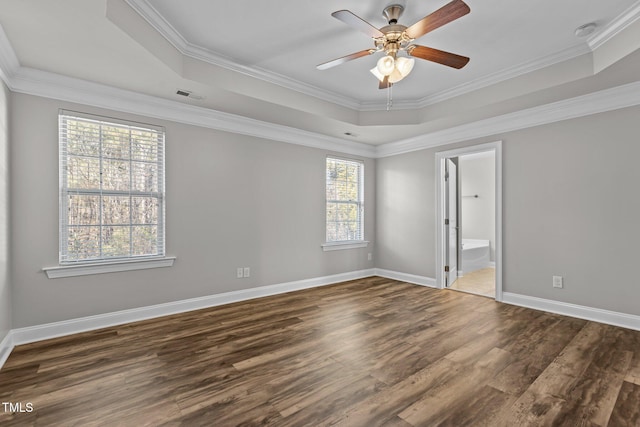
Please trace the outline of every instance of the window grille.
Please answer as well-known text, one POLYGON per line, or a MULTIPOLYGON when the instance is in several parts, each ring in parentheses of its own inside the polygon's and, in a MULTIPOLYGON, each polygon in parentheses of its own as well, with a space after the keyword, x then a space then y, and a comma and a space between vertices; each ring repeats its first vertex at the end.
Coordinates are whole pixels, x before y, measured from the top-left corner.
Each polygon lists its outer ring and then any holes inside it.
POLYGON ((63 264, 163 256, 165 251, 164 228, 165 202, 164 163, 164 132, 163 128, 71 112, 62 111, 59 116, 60 218, 60 237, 59 260, 63 264))
POLYGON ((363 188, 363 176, 364 164, 359 161, 328 157, 326 161, 326 242, 364 241, 363 224, 364 211, 363 188))

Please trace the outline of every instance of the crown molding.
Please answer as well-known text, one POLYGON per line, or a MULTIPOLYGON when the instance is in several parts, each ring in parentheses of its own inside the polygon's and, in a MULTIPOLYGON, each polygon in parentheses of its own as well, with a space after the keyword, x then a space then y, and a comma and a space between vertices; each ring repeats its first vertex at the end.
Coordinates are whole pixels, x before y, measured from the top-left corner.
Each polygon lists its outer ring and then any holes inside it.
POLYGON ((167 120, 293 144, 371 158, 375 157, 375 147, 371 145, 324 135, 291 127, 262 121, 246 117, 182 103, 66 76, 21 66, 9 41, 0 24, 0 76, 11 91, 77 103, 160 119, 167 120))
MULTIPOLYGON (((237 63, 231 59, 190 43, 146 0, 124 0, 181 53, 186 56, 221 67, 323 100, 363 112, 386 110, 386 103, 375 101, 367 101, 363 102, 298 81, 262 68, 245 66, 237 63)), ((529 61, 433 94, 420 99, 394 102, 394 110, 419 109, 486 87, 589 53, 615 36, 640 17, 640 1, 638 1, 585 43, 581 43, 547 56, 529 61)))
POLYGON ((582 43, 544 57, 528 61, 524 63, 511 67, 502 70, 462 84, 446 90, 433 94, 418 101, 420 108, 426 107, 480 89, 548 67, 574 58, 591 52, 587 44, 582 43))
POLYGON ((128 113, 204 127, 229 132, 273 140, 288 143, 371 158, 375 156, 375 146, 336 138, 282 125, 260 121, 246 117, 182 103, 87 81, 29 68, 20 67, 15 72, 8 85, 12 91, 37 96, 71 102, 128 113))
POLYGON ((560 101, 514 112, 434 132, 416 137, 377 146, 376 158, 386 157, 489 136, 594 114, 640 105, 640 81, 560 101))
POLYGON ((600 31, 590 37, 587 42, 591 50, 594 51, 624 30, 630 25, 640 19, 640 1, 638 1, 613 20, 612 22, 600 31))
POLYGON ((231 59, 189 42, 151 5, 145 0, 125 0, 131 7, 183 55, 198 60, 255 78, 326 101, 356 110, 360 109, 361 103, 355 99, 319 88, 314 86, 259 67, 251 67, 237 63, 231 59))
POLYGON ((0 78, 4 81, 7 86, 9 86, 15 72, 19 67, 19 62, 15 53, 1 25, 0 26, 0 78))
POLYGON ((259 121, 254 119, 186 104, 33 69, 20 67, 14 74, 9 87, 16 92, 83 104, 128 113, 204 127, 336 152, 373 158, 386 157, 551 123, 633 106, 640 105, 640 82, 636 82, 548 104, 522 110, 398 141, 377 146, 340 139, 281 125, 259 121))

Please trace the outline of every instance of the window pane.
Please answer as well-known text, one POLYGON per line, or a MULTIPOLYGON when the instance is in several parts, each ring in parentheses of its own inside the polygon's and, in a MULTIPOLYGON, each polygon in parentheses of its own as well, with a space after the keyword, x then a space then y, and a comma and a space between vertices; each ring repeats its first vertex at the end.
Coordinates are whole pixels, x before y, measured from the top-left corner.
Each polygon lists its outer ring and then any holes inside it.
POLYGON ((132 224, 146 224, 153 225, 158 224, 158 199, 154 197, 132 197, 132 224))
POLYGON ((329 200, 336 200, 337 196, 336 189, 336 184, 334 180, 329 180, 327 181, 326 190, 326 199, 329 200))
POLYGON ((153 226, 136 226, 132 228, 132 256, 149 255, 157 254, 157 227, 153 226))
POLYGON ((343 222, 337 222, 336 225, 336 238, 339 242, 340 241, 350 240, 348 236, 348 231, 343 222))
POLYGON ((68 235, 67 240, 67 254, 68 260, 72 260, 95 259, 100 257, 100 227, 92 227, 70 226, 67 230, 68 235))
POLYGON ((359 227, 357 221, 349 221, 345 223, 345 227, 347 231, 349 238, 349 240, 357 240, 360 238, 359 233, 359 227))
POLYGON ((139 160, 151 162, 157 161, 158 157, 157 140, 158 142, 158 134, 154 132, 147 132, 139 130, 132 130, 131 135, 131 158, 134 160, 139 160))
POLYGON ((67 151, 70 155, 80 155, 96 157, 100 155, 100 130, 98 125, 91 123, 86 123, 73 120, 66 120, 66 129, 63 133, 67 141, 66 147, 67 151))
POLYGON ((130 215, 129 196, 103 196, 103 225, 122 225, 130 223, 130 215))
POLYGON ((348 200, 347 185, 345 181, 338 181, 336 185, 337 193, 337 195, 336 200, 348 200))
POLYGON ((157 192, 158 188, 157 181, 158 181, 157 164, 153 163, 148 163, 132 162, 132 168, 133 190, 144 192, 157 192))
POLYGON ((67 224, 72 225, 99 225, 99 217, 100 211, 99 196, 91 195, 74 195, 72 194, 67 196, 67 224))
POLYGON ((102 125, 102 153, 103 157, 113 159, 130 159, 130 153, 129 130, 117 127, 107 126, 109 125, 102 125))
POLYGON ((358 171, 359 167, 358 166, 353 164, 349 164, 348 166, 347 164, 347 170, 346 179, 351 182, 357 182, 358 180, 358 171))
POLYGON ((345 180, 346 176, 346 164, 343 162, 336 162, 336 179, 341 180, 345 180))
POLYGON ((130 174, 129 176, 130 166, 129 161, 116 160, 110 159, 103 159, 103 175, 102 177, 104 190, 109 190, 130 191, 130 174))
POLYGON ((339 204, 338 217, 338 221, 357 221, 357 206, 353 204, 339 204))
POLYGON ((126 226, 103 226, 102 231, 102 252, 104 257, 124 257, 130 255, 130 227, 126 226))
POLYGON ((327 222, 327 234, 326 238, 328 242, 339 240, 337 237, 337 223, 333 222, 327 222))
POLYGON ((359 186, 357 182, 348 182, 346 186, 346 200, 353 201, 357 201, 359 196, 358 192, 358 188, 359 186))
POLYGON ((326 207, 327 217, 327 221, 333 221, 337 219, 337 212, 338 208, 336 203, 327 203, 327 209, 326 207))
POLYGON ((69 188, 100 189, 100 163, 99 158, 83 157, 69 157, 67 165, 67 187, 69 188))

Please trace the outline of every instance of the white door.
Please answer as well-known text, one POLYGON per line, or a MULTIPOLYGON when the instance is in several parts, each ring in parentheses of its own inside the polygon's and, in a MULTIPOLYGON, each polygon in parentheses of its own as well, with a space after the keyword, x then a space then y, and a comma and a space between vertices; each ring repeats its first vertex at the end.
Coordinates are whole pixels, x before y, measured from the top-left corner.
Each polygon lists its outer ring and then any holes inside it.
POLYGON ((447 286, 451 286, 457 279, 458 238, 457 213, 457 170, 456 165, 452 160, 447 158, 446 163, 446 218, 448 223, 445 227, 447 235, 447 240, 448 244, 446 265, 448 266, 448 273, 446 273, 446 280, 447 286))

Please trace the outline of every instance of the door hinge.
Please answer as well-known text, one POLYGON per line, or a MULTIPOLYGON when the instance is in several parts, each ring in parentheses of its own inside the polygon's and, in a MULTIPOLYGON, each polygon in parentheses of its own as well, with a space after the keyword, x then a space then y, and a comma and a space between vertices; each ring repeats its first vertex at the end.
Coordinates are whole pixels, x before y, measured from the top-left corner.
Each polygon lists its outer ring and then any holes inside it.
POLYGON ((447 171, 444 176, 445 181, 447 181, 449 178, 449 174, 447 171))
POLYGON ((449 266, 447 265, 444 266, 444 271, 447 272, 449 272, 449 266))
POLYGON ((445 219, 444 221, 444 225, 449 225, 449 219, 445 219))

